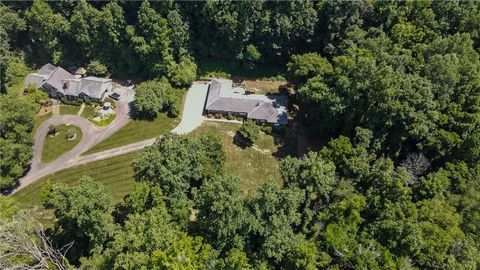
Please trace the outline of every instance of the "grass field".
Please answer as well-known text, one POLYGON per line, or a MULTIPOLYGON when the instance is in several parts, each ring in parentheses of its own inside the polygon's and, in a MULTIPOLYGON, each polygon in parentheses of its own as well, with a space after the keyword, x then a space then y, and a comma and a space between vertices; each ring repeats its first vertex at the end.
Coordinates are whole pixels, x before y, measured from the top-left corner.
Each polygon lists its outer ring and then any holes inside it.
POLYGON ((80 106, 66 105, 61 105, 60 108, 60 114, 63 115, 76 115, 78 112, 80 108, 80 106))
POLYGON ((278 169, 278 156, 284 150, 286 143, 272 136, 261 133, 260 137, 253 147, 241 148, 234 143, 233 137, 240 126, 240 124, 228 123, 204 122, 201 127, 195 130, 191 136, 198 137, 204 134, 212 133, 220 137, 223 143, 226 154, 225 171, 228 174, 237 175, 242 179, 245 190, 254 189, 269 178, 280 182, 280 175, 278 169))
POLYGON ((69 125, 58 125, 57 128, 58 135, 54 137, 46 136, 42 152, 41 162, 46 163, 50 162, 58 158, 58 157, 72 149, 82 138, 82 133, 79 127, 69 125), (66 136, 69 131, 71 131, 76 134, 75 140, 70 141, 68 140, 66 136))
POLYGON ((48 181, 52 183, 65 183, 70 185, 74 185, 78 183, 81 176, 86 175, 103 184, 113 197, 115 202, 121 201, 125 195, 129 193, 133 188, 134 181, 133 176, 133 170, 131 166, 132 161, 137 157, 138 152, 123 155, 70 168, 61 171, 45 177, 26 187, 12 196, 22 207, 26 208, 37 207, 41 206, 41 192, 42 188, 48 181))

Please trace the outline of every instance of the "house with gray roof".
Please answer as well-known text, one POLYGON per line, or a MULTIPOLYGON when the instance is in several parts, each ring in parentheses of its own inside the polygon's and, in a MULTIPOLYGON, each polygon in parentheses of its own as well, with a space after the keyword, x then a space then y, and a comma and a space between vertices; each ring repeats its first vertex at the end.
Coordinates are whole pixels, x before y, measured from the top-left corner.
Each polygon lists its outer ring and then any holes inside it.
POLYGON ((288 123, 287 100, 285 96, 275 95, 265 95, 251 94, 243 88, 237 87, 233 87, 233 83, 231 80, 223 79, 212 79, 209 86, 205 107, 205 113, 210 114, 218 114, 240 116, 244 118, 254 120, 258 123, 267 123, 275 125, 283 125, 288 123))
POLYGON ((59 99, 64 97, 71 98, 90 98, 93 100, 102 100, 106 92, 112 89, 112 79, 100 78, 91 76, 82 78, 73 75, 61 67, 57 67, 51 64, 46 64, 39 70, 36 73, 28 74, 25 80, 25 85, 33 85, 45 91, 50 97, 59 99))

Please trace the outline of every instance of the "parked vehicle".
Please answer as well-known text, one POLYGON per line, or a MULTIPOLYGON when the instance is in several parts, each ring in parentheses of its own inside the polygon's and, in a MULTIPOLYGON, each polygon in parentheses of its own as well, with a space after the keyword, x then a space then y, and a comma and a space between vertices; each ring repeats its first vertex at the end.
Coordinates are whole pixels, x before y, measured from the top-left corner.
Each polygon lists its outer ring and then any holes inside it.
POLYGON ((116 93, 113 93, 109 95, 109 97, 117 101, 120 100, 120 96, 121 98, 120 94, 116 93))

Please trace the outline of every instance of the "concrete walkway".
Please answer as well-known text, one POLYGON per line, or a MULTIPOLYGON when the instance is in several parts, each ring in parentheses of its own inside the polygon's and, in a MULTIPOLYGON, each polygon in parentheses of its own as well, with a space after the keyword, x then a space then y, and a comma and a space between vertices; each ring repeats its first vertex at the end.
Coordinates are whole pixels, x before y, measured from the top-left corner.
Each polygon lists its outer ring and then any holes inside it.
POLYGON ((190 88, 187 94, 184 108, 181 121, 177 127, 172 130, 173 133, 181 134, 185 134, 190 132, 201 125, 204 119, 203 115, 203 111, 205 102, 207 96, 208 88, 208 84, 201 82, 194 82, 190 88))
POLYGON ((58 101, 56 100, 53 101, 52 110, 52 115, 59 115, 60 113, 60 106, 58 101))
POLYGON ((77 113, 78 116, 80 116, 83 112, 85 108, 85 103, 82 103, 78 112, 77 113))

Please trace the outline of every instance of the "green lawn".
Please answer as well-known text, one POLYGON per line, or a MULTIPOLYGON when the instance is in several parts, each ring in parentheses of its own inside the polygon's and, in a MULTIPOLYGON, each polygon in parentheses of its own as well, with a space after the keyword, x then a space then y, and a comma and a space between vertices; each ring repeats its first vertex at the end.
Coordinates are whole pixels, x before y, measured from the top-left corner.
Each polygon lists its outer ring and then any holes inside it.
POLYGON ((179 123, 180 119, 178 118, 169 118, 165 113, 161 113, 158 117, 151 121, 147 120, 132 120, 125 126, 108 138, 84 153, 85 154, 90 154, 102 151, 116 147, 156 137, 166 133, 173 129, 179 123))
POLYGON ((42 163, 47 163, 52 161, 56 159, 63 154, 74 148, 77 143, 81 140, 82 136, 82 132, 78 127, 70 125, 58 125, 57 128, 58 135, 54 137, 46 136, 44 144, 42 151, 42 155, 41 159, 42 163), (69 131, 71 131, 77 135, 74 140, 69 141, 66 136, 69 131))
POLYGON ((44 184, 48 181, 52 183, 65 183, 71 185, 78 184, 80 176, 86 175, 103 184, 113 197, 115 202, 121 201, 125 195, 132 191, 134 182, 133 175, 133 170, 130 165, 137 156, 139 152, 135 152, 115 157, 78 166, 63 170, 45 177, 26 187, 12 196, 23 208, 30 208, 36 206, 41 208, 41 191, 44 184))
POLYGON ((85 107, 81 115, 83 117, 87 119, 93 118, 95 114, 95 110, 94 107, 90 106, 85 106, 85 107))
POLYGON ((44 115, 40 115, 42 116, 35 115, 34 122, 34 127, 32 133, 33 134, 35 134, 37 128, 45 121, 49 119, 53 115, 52 112, 50 112, 44 115))
POLYGON ((254 189, 269 178, 280 181, 280 175, 278 169, 278 158, 276 157, 279 151, 284 151, 285 142, 281 139, 275 139, 275 137, 261 133, 260 137, 253 147, 248 147, 244 149, 236 145, 233 140, 233 137, 240 126, 239 124, 229 123, 204 122, 201 127, 192 132, 191 136, 198 137, 203 134, 212 133, 220 137, 223 143, 226 154, 225 171, 228 174, 237 175, 242 179, 245 190, 254 189))
POLYGON ((80 106, 66 105, 60 105, 60 114, 63 115, 76 115, 78 112, 80 108, 80 106))
MULTIPOLYGON (((181 113, 175 118, 168 117, 166 113, 159 113, 155 119, 151 120, 143 120, 137 119, 131 120, 128 124, 106 139, 83 154, 90 154, 99 152, 116 147, 148 139, 154 138, 169 132, 178 125, 181 119, 181 113)), ((178 111, 182 112, 186 94, 184 91, 182 99, 178 102, 181 102, 180 110, 178 111)))

